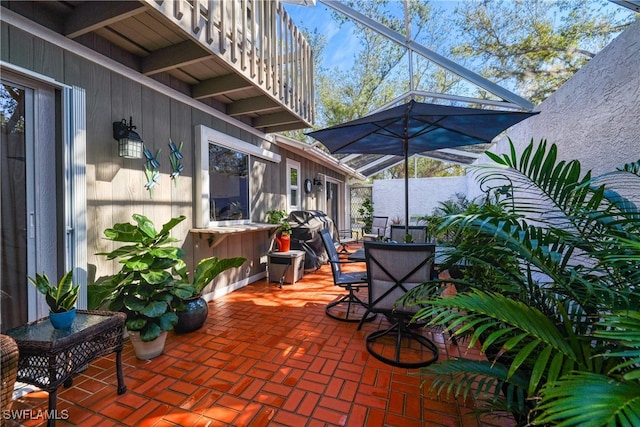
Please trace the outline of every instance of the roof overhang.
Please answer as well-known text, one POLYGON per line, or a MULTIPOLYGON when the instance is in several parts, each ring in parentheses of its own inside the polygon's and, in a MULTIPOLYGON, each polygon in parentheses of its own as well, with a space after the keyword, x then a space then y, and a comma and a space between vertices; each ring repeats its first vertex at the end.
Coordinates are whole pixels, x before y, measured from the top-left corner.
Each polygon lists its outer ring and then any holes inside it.
POLYGON ((367 177, 347 164, 341 163, 339 159, 313 145, 298 141, 280 134, 273 134, 273 142, 277 145, 311 160, 319 164, 334 170, 338 170, 346 175, 359 180, 365 180, 367 177))

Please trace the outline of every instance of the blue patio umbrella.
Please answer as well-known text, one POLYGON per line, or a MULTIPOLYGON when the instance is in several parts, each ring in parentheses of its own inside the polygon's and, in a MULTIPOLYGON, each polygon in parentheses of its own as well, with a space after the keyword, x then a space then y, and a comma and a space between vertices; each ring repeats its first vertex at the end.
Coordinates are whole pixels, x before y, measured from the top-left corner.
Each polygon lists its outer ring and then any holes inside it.
POLYGON ((306 133, 324 144, 331 153, 349 153, 395 155, 404 157, 405 179, 405 232, 408 232, 409 215, 408 186, 408 158, 414 154, 441 149, 491 142, 500 132, 539 112, 524 112, 489 110, 422 103, 412 100, 405 104, 338 125, 306 133))

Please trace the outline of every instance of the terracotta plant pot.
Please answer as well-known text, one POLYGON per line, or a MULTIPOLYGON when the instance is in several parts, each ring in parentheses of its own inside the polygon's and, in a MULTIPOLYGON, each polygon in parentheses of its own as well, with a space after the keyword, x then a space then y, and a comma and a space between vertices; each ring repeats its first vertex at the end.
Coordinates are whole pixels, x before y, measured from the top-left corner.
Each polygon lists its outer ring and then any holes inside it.
POLYGON ((174 329, 176 333, 187 333, 201 328, 206 320, 208 313, 208 306, 206 301, 201 297, 195 297, 193 298, 185 299, 183 308, 180 310, 175 310, 178 317, 178 322, 174 329))
POLYGON ((290 243, 291 245, 290 235, 286 234, 282 234, 281 236, 276 238, 276 240, 278 247, 278 251, 281 252, 286 252, 290 251, 290 243))
POLYGON ((139 331, 129 331, 128 333, 137 358, 143 360, 148 360, 158 356, 163 353, 167 334, 167 331, 162 331, 157 339, 146 342, 141 340, 139 331))

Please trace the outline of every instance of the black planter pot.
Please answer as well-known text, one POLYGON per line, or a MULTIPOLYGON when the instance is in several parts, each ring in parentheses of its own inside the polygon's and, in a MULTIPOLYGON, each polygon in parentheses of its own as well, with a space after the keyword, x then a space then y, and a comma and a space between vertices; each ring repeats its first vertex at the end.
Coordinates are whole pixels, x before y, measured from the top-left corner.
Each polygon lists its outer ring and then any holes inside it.
POLYGON ((176 313, 178 317, 178 322, 173 330, 177 333, 185 333, 197 330, 203 326, 208 314, 208 306, 206 301, 201 297, 196 297, 184 300, 184 306, 181 310, 177 310, 176 313))

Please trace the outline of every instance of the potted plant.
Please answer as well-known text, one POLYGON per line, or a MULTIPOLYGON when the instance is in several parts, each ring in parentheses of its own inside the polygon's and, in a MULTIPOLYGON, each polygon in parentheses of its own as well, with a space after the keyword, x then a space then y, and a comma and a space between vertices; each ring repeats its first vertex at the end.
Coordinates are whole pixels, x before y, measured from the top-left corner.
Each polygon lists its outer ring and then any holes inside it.
POLYGON ((170 237, 170 231, 179 223, 184 220, 184 216, 173 218, 158 231, 151 220, 142 215, 133 214, 135 224, 119 223, 104 231, 106 238, 115 242, 129 243, 108 253, 99 253, 110 260, 117 259, 123 266, 118 273, 97 284, 90 287, 92 305, 108 302, 109 310, 124 312, 127 316, 126 327, 138 358, 143 359, 150 359, 162 353, 167 332, 173 329, 179 320, 174 310, 182 304, 182 299, 193 295, 193 286, 175 280, 170 271, 182 261, 183 251, 179 248, 171 246, 177 239, 170 237))
POLYGON ((192 295, 183 299, 183 305, 176 310, 178 321, 175 327, 175 332, 180 333, 184 333, 194 331, 202 327, 208 315, 208 307, 207 302, 202 296, 205 287, 213 281, 219 274, 228 269, 240 267, 247 259, 243 257, 223 258, 211 257, 200 260, 194 272, 191 282, 189 280, 186 263, 181 260, 174 268, 174 273, 179 276, 182 283, 189 284, 193 289, 192 295))
POLYGON ((291 228, 286 211, 282 210, 271 210, 267 212, 268 218, 268 223, 274 224, 278 224, 279 226, 275 233, 274 238, 277 244, 279 252, 288 252, 290 249, 290 240, 291 228))
POLYGON ((72 271, 68 271, 60 280, 56 286, 51 285, 50 281, 45 272, 41 275, 36 273, 35 279, 30 277, 28 279, 37 289, 41 294, 45 295, 46 301, 50 309, 49 319, 54 328, 59 329, 65 329, 71 326, 76 316, 76 308, 75 306, 78 296, 79 285, 74 286, 72 279, 72 271))
POLYGON ((358 209, 358 214, 364 224, 362 230, 363 233, 371 233, 373 221, 373 203, 371 198, 367 198, 363 200, 362 205, 358 209))
POLYGON ((448 390, 486 400, 488 411, 511 411, 519 425, 624 425, 640 417, 640 408, 635 402, 640 394, 640 347, 637 339, 640 328, 638 285, 640 281, 640 207, 638 193, 627 190, 640 188, 640 161, 625 165, 617 170, 595 177, 589 171, 582 173, 580 162, 560 160, 557 147, 543 141, 536 147, 532 141, 519 157, 513 145, 506 155, 489 154, 498 167, 482 166, 478 178, 483 187, 494 191, 481 206, 468 206, 465 212, 446 217, 441 228, 451 232, 456 243, 449 254, 451 260, 467 260, 461 278, 429 282, 415 288, 406 296, 406 303, 421 302, 426 306, 415 317, 443 327, 453 335, 467 335, 469 348, 479 342, 488 360, 468 360, 464 358, 439 362, 424 369, 422 373, 432 376, 432 390, 448 390), (454 283, 458 289, 456 296, 442 297, 440 293, 445 283, 454 283))

